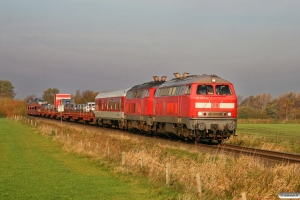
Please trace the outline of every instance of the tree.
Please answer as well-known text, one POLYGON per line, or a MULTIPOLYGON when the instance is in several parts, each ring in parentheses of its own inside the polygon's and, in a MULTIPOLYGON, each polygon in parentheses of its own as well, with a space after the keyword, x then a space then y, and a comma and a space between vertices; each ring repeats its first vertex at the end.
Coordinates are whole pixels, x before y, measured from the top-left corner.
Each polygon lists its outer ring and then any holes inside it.
POLYGON ((251 107, 247 107, 243 106, 245 107, 239 107, 238 110, 238 117, 242 119, 266 119, 270 117, 263 111, 256 108, 251 107))
POLYGON ((274 119, 278 119, 279 118, 278 113, 278 99, 275 99, 267 103, 266 108, 265 106, 265 111, 267 115, 274 119))
POLYGON ((257 98, 258 96, 256 104, 259 109, 264 110, 267 104, 271 101, 272 97, 271 95, 266 93, 263 93, 259 95, 258 94, 257 98))
POLYGON ((81 95, 80 90, 76 90, 76 91, 75 95, 72 95, 72 99, 74 99, 75 104, 82 104, 86 102, 82 101, 82 99, 81 95))
POLYGON ((30 95, 29 95, 23 100, 27 102, 32 102, 36 99, 39 99, 36 95, 32 94, 30 95))
POLYGON ((264 110, 268 102, 269 103, 271 101, 272 97, 271 95, 266 93, 262 93, 262 94, 255 96, 252 95, 243 100, 240 104, 240 106, 251 107, 256 108, 254 109, 264 110))
POLYGON ((295 105, 296 111, 296 115, 295 113, 296 117, 295 115, 296 119, 300 119, 300 93, 299 93, 296 98, 295 105))
POLYGON ((278 101, 278 109, 280 118, 288 120, 291 119, 295 119, 296 117, 296 111, 295 107, 296 99, 296 95, 294 92, 290 92, 290 93, 283 94, 279 96, 278 101))
POLYGON ((59 89, 55 88, 48 88, 48 89, 43 91, 43 96, 42 96, 45 101, 50 104, 53 104, 54 102, 54 98, 55 94, 58 94, 59 93, 59 89))
POLYGON ((91 90, 87 90, 79 91, 81 90, 76 90, 76 91, 75 95, 72 95, 72 99, 74 99, 74 102, 77 104, 83 104, 89 102, 94 102, 95 100, 95 98, 99 92, 95 92, 91 90))
POLYGON ((252 95, 248 97, 243 100, 242 101, 240 104, 241 107, 253 107, 253 104, 255 97, 252 95))
POLYGON ((241 103, 243 100, 243 96, 239 95, 237 95, 237 101, 238 105, 241 105, 241 103))
POLYGON ((81 92, 82 98, 87 102, 93 102, 95 101, 95 97, 97 96, 99 92, 95 92, 91 90, 85 90, 81 92))
POLYGON ((14 99, 14 98, 16 94, 14 91, 14 87, 10 81, 6 80, 0 80, 0 97, 4 97, 14 99))

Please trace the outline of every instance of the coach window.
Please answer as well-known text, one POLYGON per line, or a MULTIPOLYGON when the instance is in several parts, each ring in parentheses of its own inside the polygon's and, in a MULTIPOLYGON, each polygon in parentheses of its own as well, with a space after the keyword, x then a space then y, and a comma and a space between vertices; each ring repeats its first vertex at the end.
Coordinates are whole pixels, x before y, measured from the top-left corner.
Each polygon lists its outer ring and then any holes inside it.
POLYGON ((217 85, 216 87, 216 91, 218 95, 232 95, 232 92, 229 86, 227 85, 217 85))
POLYGON ((119 98, 118 101, 118 108, 120 111, 121 107, 121 98, 119 98))
POLYGON ((191 90, 191 86, 189 84, 187 87, 186 85, 185 94, 190 94, 191 90))

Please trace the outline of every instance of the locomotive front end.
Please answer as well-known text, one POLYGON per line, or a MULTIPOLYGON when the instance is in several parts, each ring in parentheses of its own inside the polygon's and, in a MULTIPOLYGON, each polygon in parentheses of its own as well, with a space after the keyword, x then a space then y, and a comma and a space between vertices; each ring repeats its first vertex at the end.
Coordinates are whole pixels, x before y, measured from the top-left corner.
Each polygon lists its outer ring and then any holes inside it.
POLYGON ((237 100, 233 85, 229 82, 225 80, 215 76, 210 76, 198 83, 193 84, 194 92, 191 96, 191 113, 191 117, 188 124, 193 133, 193 135, 197 141, 204 140, 216 140, 220 142, 225 139, 226 139, 235 134, 237 118, 237 100))

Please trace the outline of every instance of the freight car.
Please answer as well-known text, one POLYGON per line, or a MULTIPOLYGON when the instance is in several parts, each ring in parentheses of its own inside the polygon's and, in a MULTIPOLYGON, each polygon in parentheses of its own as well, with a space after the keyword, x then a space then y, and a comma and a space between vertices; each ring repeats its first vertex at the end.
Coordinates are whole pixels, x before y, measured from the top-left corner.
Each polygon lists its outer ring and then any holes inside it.
MULTIPOLYGON (((60 114, 65 119, 71 121, 83 121, 87 123, 96 123, 102 127, 112 127, 135 132, 156 135, 163 135, 169 137, 177 137, 186 140, 193 140, 197 142, 204 140, 210 141, 215 140, 219 142, 234 135, 237 127, 237 100, 233 84, 226 80, 215 75, 191 75, 184 73, 182 77, 178 73, 174 73, 175 77, 167 82, 165 75, 160 79, 154 75, 154 81, 152 81, 137 85, 127 89, 115 90, 102 92, 97 95, 95 99, 95 110, 90 113, 80 113, 68 110, 60 114)), ((28 115, 34 115, 45 116, 53 118, 60 116, 57 110, 43 110, 41 106, 28 105, 28 115), (45 112, 49 113, 46 116, 45 112)))

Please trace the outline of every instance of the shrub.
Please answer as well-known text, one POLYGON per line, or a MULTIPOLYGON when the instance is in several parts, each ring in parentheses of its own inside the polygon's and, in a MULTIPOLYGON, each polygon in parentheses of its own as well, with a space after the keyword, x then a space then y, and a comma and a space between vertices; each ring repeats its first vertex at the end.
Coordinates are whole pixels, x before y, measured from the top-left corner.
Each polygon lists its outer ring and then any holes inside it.
POLYGON ((20 115, 25 116, 27 113, 27 106, 25 101, 16 99, 4 98, 0 98, 0 117, 10 117, 14 115, 20 115))

